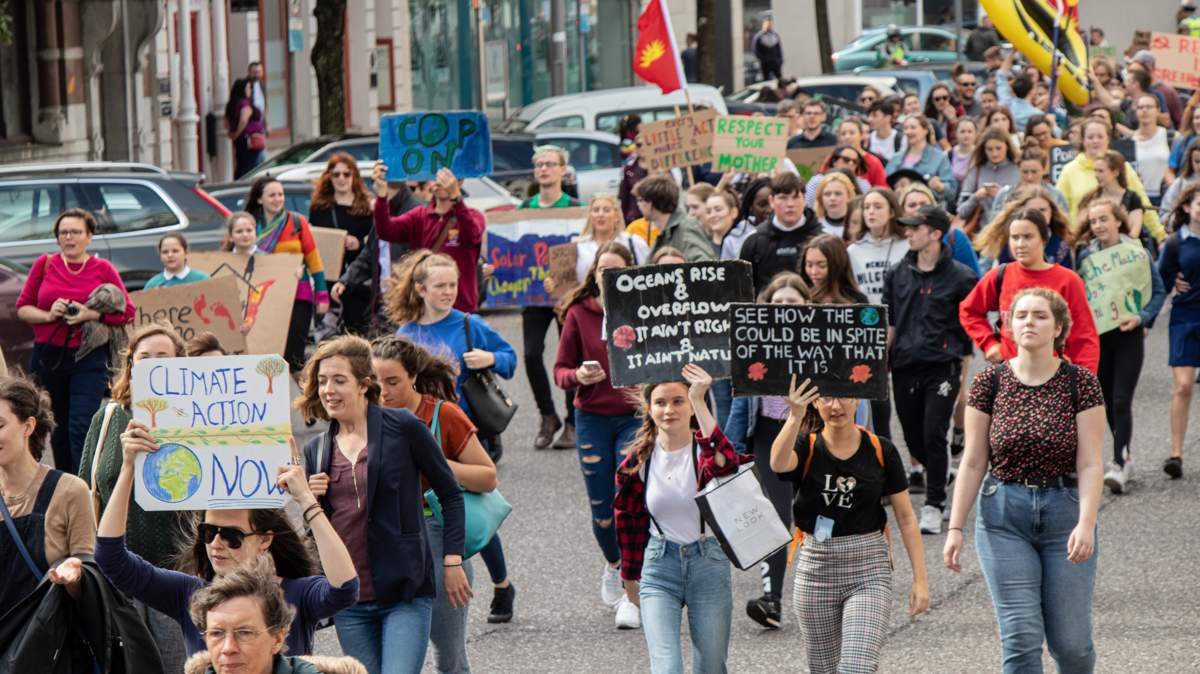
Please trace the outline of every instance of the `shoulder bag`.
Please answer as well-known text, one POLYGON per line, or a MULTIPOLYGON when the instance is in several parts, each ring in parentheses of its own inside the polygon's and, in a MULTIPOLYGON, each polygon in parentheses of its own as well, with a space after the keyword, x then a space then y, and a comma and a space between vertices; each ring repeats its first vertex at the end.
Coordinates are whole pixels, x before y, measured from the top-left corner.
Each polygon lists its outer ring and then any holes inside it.
MULTIPOLYGON (((490 368, 479 370, 468 369, 467 375, 461 386, 462 393, 472 412, 472 420, 477 426, 482 437, 497 437, 507 428, 519 407, 501 387, 494 372, 490 368)), ((466 350, 471 351, 473 347, 472 343, 470 314, 464 314, 464 331, 466 339, 466 350)))
POLYGON ((100 461, 111 419, 117 406, 116 402, 110 401, 106 407, 93 455, 90 475, 89 486, 94 517, 98 527, 102 512, 102 505, 99 490, 97 484, 97 475, 100 465, 100 461))

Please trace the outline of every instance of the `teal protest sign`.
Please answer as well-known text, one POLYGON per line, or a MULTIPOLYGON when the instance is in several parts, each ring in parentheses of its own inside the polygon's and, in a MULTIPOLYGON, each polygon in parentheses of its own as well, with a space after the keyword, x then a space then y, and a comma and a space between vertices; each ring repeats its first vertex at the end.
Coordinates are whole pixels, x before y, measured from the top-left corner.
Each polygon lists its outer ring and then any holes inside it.
POLYGON ((379 157, 387 165, 389 179, 432 180, 441 168, 448 168, 459 178, 486 176, 492 173, 493 169, 490 135, 487 118, 483 113, 470 111, 452 112, 426 112, 386 115, 380 119, 379 157))

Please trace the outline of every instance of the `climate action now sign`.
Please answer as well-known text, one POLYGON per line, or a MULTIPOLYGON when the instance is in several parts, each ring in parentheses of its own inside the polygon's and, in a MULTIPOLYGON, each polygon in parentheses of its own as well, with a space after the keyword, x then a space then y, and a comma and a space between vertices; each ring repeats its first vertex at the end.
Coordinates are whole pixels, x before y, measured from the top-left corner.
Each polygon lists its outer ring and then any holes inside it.
POLYGON ((775 171, 786 152, 788 137, 788 125, 786 120, 770 117, 752 117, 735 115, 716 117, 714 127, 712 155, 714 171, 729 172, 763 173, 775 171))
POLYGON ((743 261, 703 262, 607 270, 603 276, 606 335, 613 387, 682 380, 681 370, 686 363, 700 364, 714 379, 729 377, 729 307, 731 302, 753 300, 753 286, 750 263, 743 261))
POLYGON ((737 395, 787 395, 794 374, 798 383, 809 378, 823 396, 868 399, 887 399, 887 308, 875 305, 820 305, 732 304, 730 312, 733 391, 737 395))

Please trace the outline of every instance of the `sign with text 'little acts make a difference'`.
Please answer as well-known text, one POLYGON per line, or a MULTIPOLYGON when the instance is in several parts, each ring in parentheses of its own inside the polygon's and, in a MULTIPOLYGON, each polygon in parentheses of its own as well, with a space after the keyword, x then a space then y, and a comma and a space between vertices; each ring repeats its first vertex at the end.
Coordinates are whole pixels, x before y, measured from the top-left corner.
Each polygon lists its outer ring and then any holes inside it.
POLYGON ((736 115, 716 117, 714 123, 713 148, 713 170, 719 172, 752 173, 770 173, 776 169, 786 153, 788 137, 788 125, 786 120, 775 117, 754 117, 736 115))
POLYGON ((276 486, 278 467, 291 463, 291 437, 288 366, 278 355, 244 355, 238 356, 155 359, 142 360, 132 370, 132 417, 148 426, 160 447, 156 452, 139 454, 135 466, 135 500, 146 511, 245 508, 277 508, 283 505, 287 494, 276 486))
POLYGON ((733 304, 731 310, 732 383, 734 395, 787 395, 794 374, 798 385, 808 378, 823 396, 868 399, 887 399, 887 308, 874 305, 817 305, 733 304))
POLYGON ((685 364, 697 363, 715 379, 728 378, 730 373, 729 330, 729 307, 731 302, 748 302, 753 300, 753 284, 750 263, 738 260, 660 265, 605 271, 602 278, 607 346, 613 386, 620 387, 682 380, 682 369, 685 364))
POLYGON ((1138 316, 1151 297, 1152 291, 1152 263, 1147 252, 1138 241, 1129 241, 1114 245, 1091 254, 1078 264, 1078 272, 1084 282, 1089 307, 1092 312, 1098 335, 1118 328, 1122 321, 1138 316))
POLYGON ((655 122, 641 123, 637 137, 639 165, 648 171, 654 172, 712 162, 713 125, 717 112, 706 109, 682 116, 655 122))
POLYGON ((388 166, 388 180, 433 180, 440 168, 448 168, 459 178, 487 176, 493 172, 492 152, 488 122, 485 113, 470 111, 450 112, 422 112, 386 115, 380 118, 380 135, 379 158, 388 166))
POLYGON ((488 214, 485 261, 495 267, 486 284, 488 305, 493 307, 516 306, 553 306, 557 300, 546 294, 543 281, 550 276, 550 249, 569 242, 581 233, 587 218, 587 208, 524 209, 488 214))

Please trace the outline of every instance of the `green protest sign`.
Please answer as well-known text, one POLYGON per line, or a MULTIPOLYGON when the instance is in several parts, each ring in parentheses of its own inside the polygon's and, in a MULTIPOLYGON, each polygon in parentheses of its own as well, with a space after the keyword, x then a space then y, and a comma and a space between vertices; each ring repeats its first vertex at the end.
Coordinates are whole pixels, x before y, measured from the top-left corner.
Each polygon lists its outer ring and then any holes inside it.
POLYGON ((1148 254, 1139 242, 1132 241, 1118 244, 1091 254, 1080 263, 1078 272, 1083 280, 1097 330, 1101 334, 1117 328, 1122 321, 1136 316, 1149 300, 1152 292, 1151 277, 1152 272, 1148 254))
POLYGON ((773 117, 751 117, 734 115, 717 117, 715 121, 712 152, 714 171, 721 172, 769 173, 775 170, 786 153, 788 137, 788 126, 786 120, 773 117))

